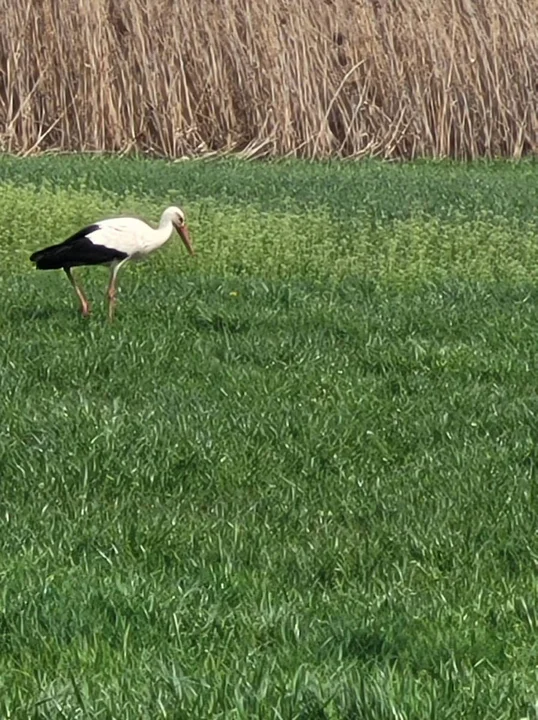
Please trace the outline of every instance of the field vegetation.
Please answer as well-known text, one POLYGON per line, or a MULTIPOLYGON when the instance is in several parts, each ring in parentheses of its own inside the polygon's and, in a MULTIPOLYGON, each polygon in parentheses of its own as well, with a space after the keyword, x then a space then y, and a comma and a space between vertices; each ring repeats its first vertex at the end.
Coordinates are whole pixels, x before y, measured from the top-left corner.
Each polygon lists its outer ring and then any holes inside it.
POLYGON ((127 152, 137 150, 175 157, 209 152, 239 150, 248 155, 358 156, 373 155, 391 158, 426 156, 464 158, 499 156, 519 157, 537 150, 538 5, 534 0, 267 0, 253 3, 248 0, 151 0, 0 0, 0 150, 25 153, 48 149, 127 152))
POLYGON ((173 162, 51 156, 0 160, 0 716, 7 719, 96 718, 277 718, 311 720, 536 719, 538 598, 536 522, 538 274, 537 223, 538 175, 535 164, 399 164, 208 161, 173 162), (192 262, 177 241, 146 264, 123 271, 117 321, 108 325, 104 301, 106 272, 98 268, 79 272, 96 308, 89 322, 79 317, 73 292, 62 273, 34 273, 27 258, 33 249, 61 239, 84 223, 114 212, 135 212, 156 220, 166 203, 184 206, 199 256, 192 262))

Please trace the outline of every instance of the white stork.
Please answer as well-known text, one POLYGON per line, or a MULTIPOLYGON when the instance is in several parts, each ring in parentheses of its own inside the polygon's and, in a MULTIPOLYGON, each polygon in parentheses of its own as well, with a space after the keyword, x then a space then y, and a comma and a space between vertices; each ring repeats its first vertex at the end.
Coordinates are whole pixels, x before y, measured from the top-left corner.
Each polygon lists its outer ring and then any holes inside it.
POLYGON ((190 255, 195 255, 183 211, 176 207, 169 207, 162 214, 158 228, 154 229, 138 218, 119 218, 107 219, 88 226, 80 230, 63 242, 34 252, 29 259, 41 270, 64 269, 80 301, 82 316, 87 317, 90 313, 90 305, 82 290, 73 277, 72 268, 77 266, 94 265, 108 265, 110 269, 110 279, 108 289, 108 303, 109 319, 112 320, 116 298, 116 280, 119 269, 129 260, 140 260, 167 243, 175 227, 190 255))

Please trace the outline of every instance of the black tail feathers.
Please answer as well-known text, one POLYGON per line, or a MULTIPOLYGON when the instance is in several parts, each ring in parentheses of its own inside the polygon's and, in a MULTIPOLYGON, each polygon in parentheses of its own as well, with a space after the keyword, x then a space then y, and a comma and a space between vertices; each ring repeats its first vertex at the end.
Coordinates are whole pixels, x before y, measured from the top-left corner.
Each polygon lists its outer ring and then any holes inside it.
POLYGON ((36 268, 43 270, 52 269, 58 269, 64 267, 66 263, 65 252, 62 252, 61 248, 57 246, 51 246, 35 252, 30 256, 30 261, 36 264, 36 268))

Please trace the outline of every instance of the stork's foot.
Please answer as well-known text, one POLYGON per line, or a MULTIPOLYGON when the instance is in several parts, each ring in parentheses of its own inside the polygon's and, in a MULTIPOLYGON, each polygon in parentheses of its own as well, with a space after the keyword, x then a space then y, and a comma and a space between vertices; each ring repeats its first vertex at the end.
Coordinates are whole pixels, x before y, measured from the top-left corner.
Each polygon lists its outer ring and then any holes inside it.
POLYGON ((81 313, 82 317, 87 318, 91 316, 91 307, 89 303, 85 303, 81 305, 81 313))

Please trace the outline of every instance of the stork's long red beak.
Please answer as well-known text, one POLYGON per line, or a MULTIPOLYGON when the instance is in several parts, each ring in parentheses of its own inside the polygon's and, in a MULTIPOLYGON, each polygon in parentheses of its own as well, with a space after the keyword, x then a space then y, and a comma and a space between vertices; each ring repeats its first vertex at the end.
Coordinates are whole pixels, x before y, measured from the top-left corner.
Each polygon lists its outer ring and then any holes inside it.
POLYGON ((191 241, 189 232, 188 228, 186 224, 181 225, 177 224, 175 226, 187 250, 191 256, 195 256, 195 252, 191 241))

